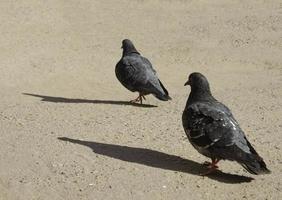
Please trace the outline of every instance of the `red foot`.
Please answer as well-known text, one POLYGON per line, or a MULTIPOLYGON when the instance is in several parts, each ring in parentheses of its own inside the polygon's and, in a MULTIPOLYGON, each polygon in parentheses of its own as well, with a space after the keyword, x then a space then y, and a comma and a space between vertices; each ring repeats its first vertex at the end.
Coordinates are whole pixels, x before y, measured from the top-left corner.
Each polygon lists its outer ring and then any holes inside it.
POLYGON ((218 169, 218 166, 216 164, 221 160, 217 159, 212 159, 212 160, 211 164, 210 162, 204 162, 203 165, 207 166, 208 170, 208 171, 205 172, 200 174, 202 176, 203 176, 207 175, 213 172, 218 169))
POLYGON ((139 96, 135 99, 130 101, 130 103, 137 103, 137 102, 140 102, 140 104, 142 104, 142 100, 144 99, 145 101, 146 99, 144 95, 142 95, 139 93, 139 96), (142 99, 142 98, 144 98, 142 99))

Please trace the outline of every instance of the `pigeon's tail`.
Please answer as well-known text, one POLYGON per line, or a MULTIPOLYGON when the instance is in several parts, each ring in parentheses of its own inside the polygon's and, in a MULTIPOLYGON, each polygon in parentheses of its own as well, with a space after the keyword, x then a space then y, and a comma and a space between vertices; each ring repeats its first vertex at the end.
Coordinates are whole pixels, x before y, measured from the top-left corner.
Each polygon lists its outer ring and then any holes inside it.
POLYGON ((156 96, 159 100, 166 101, 173 99, 169 96, 169 94, 167 90, 163 85, 161 81, 159 80, 160 85, 163 90, 165 94, 161 93, 157 93, 153 96, 156 96))
POLYGON ((251 154, 248 154, 247 159, 246 161, 240 163, 249 173, 257 175, 264 174, 269 174, 272 172, 268 169, 267 169, 266 165, 262 158, 260 156, 251 154))

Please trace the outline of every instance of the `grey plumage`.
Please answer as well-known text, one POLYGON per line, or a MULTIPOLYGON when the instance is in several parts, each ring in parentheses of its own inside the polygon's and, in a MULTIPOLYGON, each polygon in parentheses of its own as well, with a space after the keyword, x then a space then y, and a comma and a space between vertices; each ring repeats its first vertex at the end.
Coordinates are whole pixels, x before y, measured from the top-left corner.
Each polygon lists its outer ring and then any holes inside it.
POLYGON ((140 54, 136 49, 131 41, 125 38, 122 42, 123 53, 122 57, 116 66, 115 71, 117 77, 124 87, 133 92, 139 92, 139 96, 142 101, 142 96, 149 94, 153 94, 156 97, 161 100, 166 101, 170 99, 168 92, 161 82, 158 78, 156 72, 153 68, 152 65, 148 59, 140 55, 140 54))
POLYGON ((228 108, 223 104, 219 102, 212 96, 207 79, 200 73, 191 73, 185 85, 191 85, 191 91, 184 111, 182 117, 183 126, 186 134, 191 144, 202 154, 214 160, 218 160, 225 159, 238 162, 249 172, 253 174, 258 174, 271 173, 267 168, 265 163, 255 150, 247 139, 244 133, 228 108))

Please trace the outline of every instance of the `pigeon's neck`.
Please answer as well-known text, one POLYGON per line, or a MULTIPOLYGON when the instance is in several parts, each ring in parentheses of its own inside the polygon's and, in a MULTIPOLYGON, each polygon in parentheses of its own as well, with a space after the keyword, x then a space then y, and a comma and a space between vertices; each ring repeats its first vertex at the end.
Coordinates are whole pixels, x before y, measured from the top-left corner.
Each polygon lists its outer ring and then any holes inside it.
POLYGON ((122 54, 123 58, 125 56, 131 55, 129 54, 135 53, 140 55, 140 54, 133 45, 132 46, 128 46, 123 48, 123 56, 122 54))
POLYGON ((188 106, 195 102, 200 102, 215 101, 215 98, 213 97, 209 88, 192 88, 188 99, 187 102, 186 106, 188 106))
POLYGON ((123 56, 122 54, 123 57, 130 55, 134 53, 140 55, 140 53, 136 51, 132 51, 128 52, 123 52, 123 56))

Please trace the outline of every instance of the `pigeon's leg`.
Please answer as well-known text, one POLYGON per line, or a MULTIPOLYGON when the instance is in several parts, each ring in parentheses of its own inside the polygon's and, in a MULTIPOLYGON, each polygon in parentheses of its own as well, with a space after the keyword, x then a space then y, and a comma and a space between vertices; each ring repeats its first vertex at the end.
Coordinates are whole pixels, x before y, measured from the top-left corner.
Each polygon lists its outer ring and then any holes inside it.
POLYGON ((131 103, 135 103, 140 102, 142 105, 142 95, 139 93, 138 97, 135 99, 130 101, 131 103))
POLYGON ((144 95, 140 93, 139 92, 139 96, 135 99, 130 101, 131 103, 135 103, 140 102, 141 105, 143 103, 143 99, 146 100, 145 95, 144 95))
POLYGON ((221 160, 220 159, 212 158, 212 162, 211 163, 207 162, 204 163, 204 165, 206 165, 208 169, 209 170, 205 172, 200 174, 200 175, 204 176, 209 174, 216 170, 217 169, 218 169, 217 163, 221 160))
POLYGON ((208 168, 218 168, 218 166, 216 164, 221 160, 214 158, 213 157, 211 165, 208 166, 208 168))
POLYGON ((140 93, 140 100, 142 105, 142 99, 143 97, 144 101, 146 100, 145 95, 141 95, 140 93))
POLYGON ((130 101, 130 103, 136 103, 140 101, 140 96, 137 97, 137 98, 130 101))

